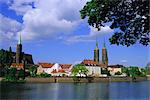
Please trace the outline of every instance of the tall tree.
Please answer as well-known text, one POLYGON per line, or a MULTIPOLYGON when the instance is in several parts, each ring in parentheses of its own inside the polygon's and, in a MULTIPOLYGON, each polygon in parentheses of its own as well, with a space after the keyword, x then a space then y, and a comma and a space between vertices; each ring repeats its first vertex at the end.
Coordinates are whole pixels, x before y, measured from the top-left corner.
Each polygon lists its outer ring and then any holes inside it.
POLYGON ((80 10, 81 18, 83 19, 87 17, 88 17, 88 24, 100 30, 102 26, 105 26, 107 22, 111 22, 112 23, 110 26, 111 29, 120 29, 120 31, 115 32, 109 40, 111 44, 124 45, 128 46, 132 45, 136 43, 139 43, 146 46, 150 44, 150 39, 149 37, 150 33, 149 18, 150 20, 149 7, 150 0, 92 0, 89 2, 87 2, 85 6, 80 10))
POLYGON ((75 75, 80 74, 80 77, 82 73, 83 74, 87 76, 88 70, 83 64, 78 64, 74 66, 71 71, 74 76, 77 76, 75 75))

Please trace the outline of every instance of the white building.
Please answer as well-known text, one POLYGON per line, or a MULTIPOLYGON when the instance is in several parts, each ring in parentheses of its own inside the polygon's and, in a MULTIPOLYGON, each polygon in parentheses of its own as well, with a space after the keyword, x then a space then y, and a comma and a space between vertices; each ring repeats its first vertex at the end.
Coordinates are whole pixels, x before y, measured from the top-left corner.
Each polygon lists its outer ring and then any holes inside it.
POLYGON ((101 67, 99 63, 98 65, 95 61, 91 60, 83 60, 81 64, 84 64, 85 66, 88 70, 88 76, 93 76, 97 77, 101 76, 101 67))
POLYGON ((108 72, 109 70, 111 75, 116 75, 114 74, 118 72, 122 73, 122 70, 121 70, 123 66, 121 65, 109 65, 107 69, 108 69, 108 72))
POLYGON ((45 73, 50 74, 53 76, 65 76, 63 75, 68 76, 70 75, 71 66, 73 65, 69 64, 62 64, 54 63, 56 64, 52 63, 54 64, 48 63, 40 63, 38 64, 39 66, 37 70, 37 74, 45 73))

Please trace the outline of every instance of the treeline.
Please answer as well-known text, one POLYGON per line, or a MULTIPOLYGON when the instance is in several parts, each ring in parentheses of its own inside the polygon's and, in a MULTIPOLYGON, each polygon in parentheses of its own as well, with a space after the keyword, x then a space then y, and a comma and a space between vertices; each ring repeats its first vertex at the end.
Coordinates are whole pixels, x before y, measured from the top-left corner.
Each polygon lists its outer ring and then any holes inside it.
POLYGON ((10 47, 9 51, 2 49, 0 51, 0 63, 2 67, 9 66, 10 66, 13 61, 13 56, 12 52, 11 47, 10 47))

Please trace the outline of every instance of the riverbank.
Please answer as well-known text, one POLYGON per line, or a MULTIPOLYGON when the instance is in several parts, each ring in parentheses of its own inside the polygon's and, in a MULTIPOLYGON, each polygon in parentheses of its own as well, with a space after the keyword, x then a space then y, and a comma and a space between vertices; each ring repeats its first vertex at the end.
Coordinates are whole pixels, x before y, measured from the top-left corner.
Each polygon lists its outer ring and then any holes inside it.
POLYGON ((78 82, 85 83, 89 83, 104 82, 124 82, 139 81, 145 81, 147 80, 146 77, 138 77, 135 79, 134 80, 130 77, 101 77, 97 78, 99 77, 95 78, 97 77, 93 78, 92 77, 88 78, 78 78, 77 80, 73 80, 75 79, 71 77, 61 77, 53 78, 55 77, 45 78, 29 78, 29 77, 25 79, 27 83, 39 83, 37 82, 44 83, 71 83, 78 82))
MULTIPOLYGON (((40 78, 34 77, 36 78, 30 77, 26 77, 25 79, 26 83, 72 83, 76 82, 85 83, 89 83, 104 82, 124 82, 139 81, 143 81, 150 80, 150 77, 146 78, 148 77, 138 77, 135 79, 134 80, 130 77, 96 77, 92 78, 94 77, 83 78, 79 78, 75 79, 71 77, 54 77, 44 78, 40 78)), ((0 82, 1 82, 3 78, 0 77, 0 82)))

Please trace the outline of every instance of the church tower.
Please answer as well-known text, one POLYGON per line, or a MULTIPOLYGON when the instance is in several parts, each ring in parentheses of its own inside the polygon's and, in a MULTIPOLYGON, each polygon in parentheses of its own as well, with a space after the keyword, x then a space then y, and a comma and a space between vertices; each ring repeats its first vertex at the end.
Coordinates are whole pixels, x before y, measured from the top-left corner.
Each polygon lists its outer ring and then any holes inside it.
POLYGON ((21 35, 20 33, 20 38, 18 44, 17 43, 16 54, 16 63, 21 63, 22 59, 22 48, 21 39, 21 35))
POLYGON ((104 41, 104 44, 102 50, 102 62, 107 68, 108 64, 108 59, 106 46, 104 41))
POLYGON ((94 61, 98 63, 99 63, 99 53, 98 42, 96 40, 96 48, 94 50, 94 61))

